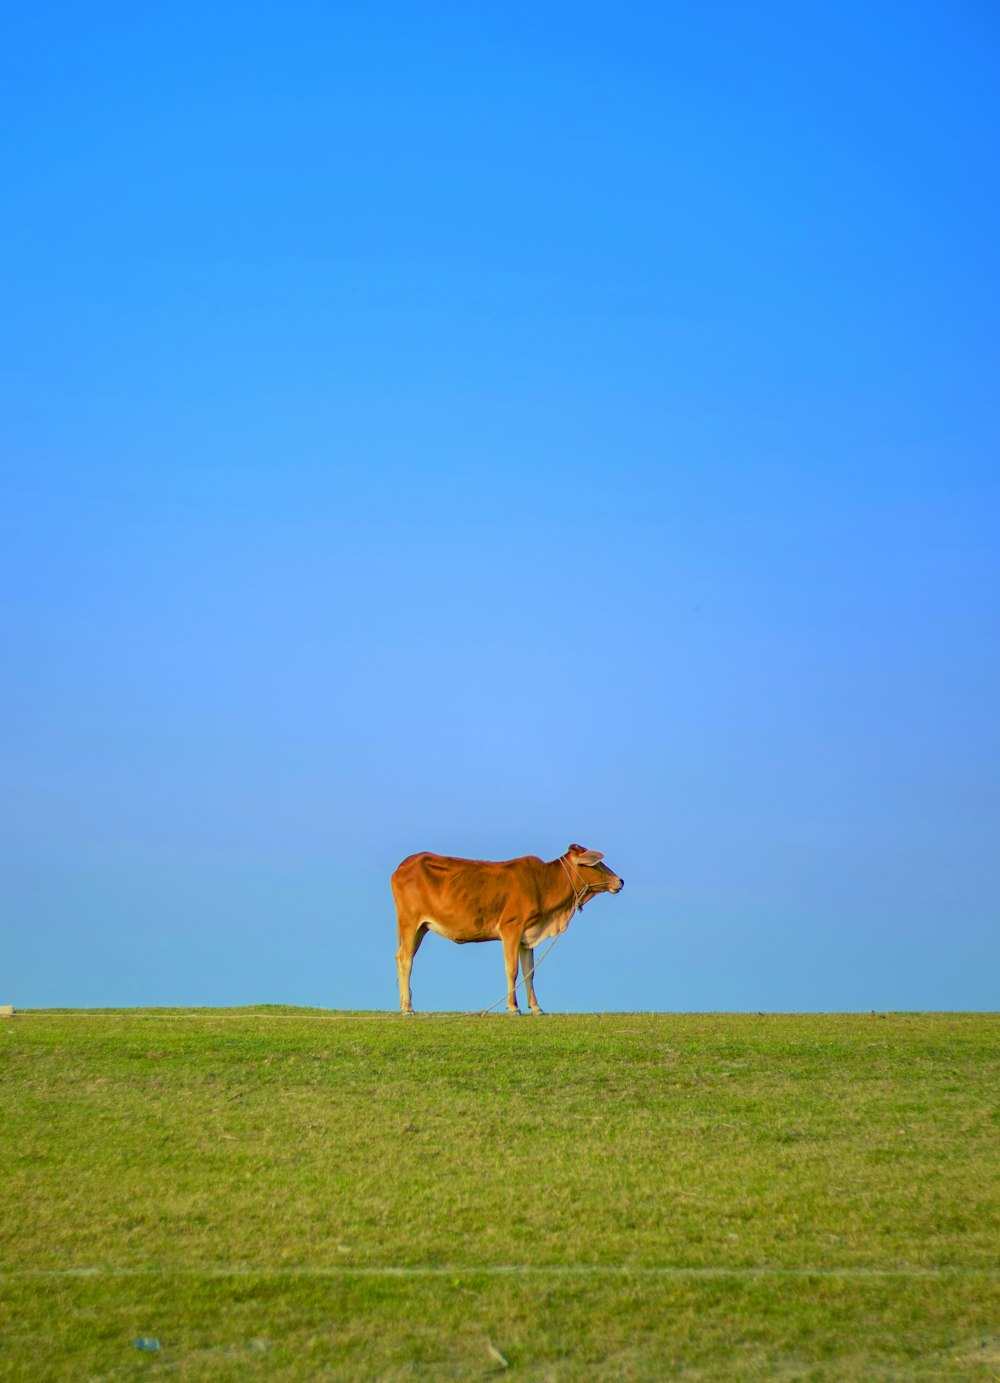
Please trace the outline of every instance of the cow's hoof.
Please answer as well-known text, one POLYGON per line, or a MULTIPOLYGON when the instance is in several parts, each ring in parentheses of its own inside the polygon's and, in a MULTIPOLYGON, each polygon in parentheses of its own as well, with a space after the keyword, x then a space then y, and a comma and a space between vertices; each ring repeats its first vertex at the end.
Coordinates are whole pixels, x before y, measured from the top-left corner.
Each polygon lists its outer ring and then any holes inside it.
POLYGON ((401 1010, 400 1017, 414 1017, 416 1012, 411 1008, 409 1009, 401 1010))
POLYGON ((518 1017, 522 1016, 519 1007, 514 1009, 507 1009, 505 1012, 505 1016, 512 1017, 518 1017))
POLYGON ((531 1016, 546 1016, 546 1012, 539 1007, 530 1010, 531 1016))

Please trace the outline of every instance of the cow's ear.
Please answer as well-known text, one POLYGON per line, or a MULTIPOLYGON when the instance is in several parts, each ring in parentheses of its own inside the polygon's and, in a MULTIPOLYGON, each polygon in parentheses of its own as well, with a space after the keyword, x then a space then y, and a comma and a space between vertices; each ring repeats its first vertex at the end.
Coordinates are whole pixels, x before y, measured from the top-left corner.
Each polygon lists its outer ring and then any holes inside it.
POLYGON ((593 866, 600 862, 603 858, 602 852, 592 850, 588 850, 581 846, 577 845, 571 845, 570 850, 574 856, 574 863, 586 866, 593 866))

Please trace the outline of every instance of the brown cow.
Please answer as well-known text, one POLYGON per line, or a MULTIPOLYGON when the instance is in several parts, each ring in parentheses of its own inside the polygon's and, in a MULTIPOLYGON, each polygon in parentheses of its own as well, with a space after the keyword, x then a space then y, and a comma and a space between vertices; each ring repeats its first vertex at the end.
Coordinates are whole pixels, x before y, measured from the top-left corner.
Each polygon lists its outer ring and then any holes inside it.
POLYGON ((512 1014, 520 1013, 515 992, 520 958, 530 1010, 534 1014, 542 1013, 533 991, 534 947, 542 940, 565 931, 574 913, 599 893, 621 891, 624 882, 602 863, 603 854, 573 843, 564 855, 548 863, 532 856, 502 862, 474 861, 421 853, 407 857, 392 874, 391 883, 397 912, 399 945, 396 955, 402 1013, 412 1014, 410 975, 413 959, 428 929, 459 944, 500 940, 503 944, 508 987, 507 1010, 512 1014))

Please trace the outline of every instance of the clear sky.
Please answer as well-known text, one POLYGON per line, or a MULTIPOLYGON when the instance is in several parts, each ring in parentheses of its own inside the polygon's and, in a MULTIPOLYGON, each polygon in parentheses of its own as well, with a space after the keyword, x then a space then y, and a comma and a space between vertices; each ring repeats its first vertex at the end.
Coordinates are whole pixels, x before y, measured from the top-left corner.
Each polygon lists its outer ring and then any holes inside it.
MULTIPOLYGON (((579 916, 538 976, 541 1002, 554 1010, 996 1008, 1000 970, 1000 253, 1000 20, 990 3, 670 4, 106 4, 19 6, 9 15, 0 63, 3 146, 0 561, 3 630, 0 687, 0 1002, 31 1005, 305 1003, 347 1008, 396 1006, 391 869, 416 849, 473 857, 556 856, 573 840, 602 850, 627 887, 579 916)), ((457 947, 430 937, 413 966, 416 1008, 477 1008, 504 992, 500 947, 457 947)))

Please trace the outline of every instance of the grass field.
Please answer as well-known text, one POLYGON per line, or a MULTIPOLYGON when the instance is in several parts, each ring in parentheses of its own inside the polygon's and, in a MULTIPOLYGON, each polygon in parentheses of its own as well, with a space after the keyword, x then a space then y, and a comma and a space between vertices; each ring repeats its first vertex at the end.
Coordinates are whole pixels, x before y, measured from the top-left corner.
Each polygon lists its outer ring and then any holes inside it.
POLYGON ((1000 1018, 996 1015, 598 1015, 517 1020, 451 1015, 417 1017, 264 1008, 220 1011, 29 1012, 0 1022, 0 1248, 0 1380, 335 1379, 896 1380, 1000 1380, 1000 1018), (142 1335, 160 1341, 154 1353, 132 1345, 142 1335))

